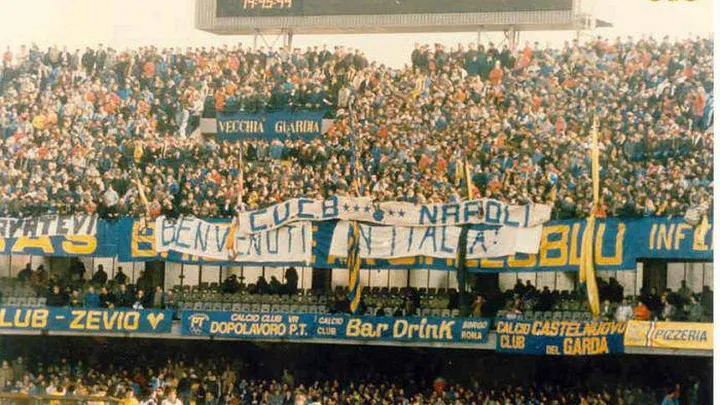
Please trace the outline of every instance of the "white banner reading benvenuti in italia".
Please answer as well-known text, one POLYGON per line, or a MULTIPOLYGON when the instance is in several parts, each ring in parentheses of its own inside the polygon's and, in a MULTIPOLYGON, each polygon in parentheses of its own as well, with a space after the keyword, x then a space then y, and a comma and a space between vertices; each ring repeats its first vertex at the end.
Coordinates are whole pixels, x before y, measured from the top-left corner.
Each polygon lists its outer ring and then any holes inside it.
MULTIPOLYGON (((456 259, 461 229, 454 226, 420 227, 394 227, 360 224, 360 257, 371 259, 384 259, 419 256, 456 259)), ((467 246, 467 259, 502 257, 522 253, 532 254, 539 252, 542 226, 527 228, 504 227, 489 227, 483 230, 470 229, 468 233, 467 246)), ((337 225, 333 234, 329 255, 340 257, 347 257, 347 247, 349 223, 341 220, 337 225)))
POLYGON ((80 215, 66 216, 49 215, 43 216, 23 218, 0 218, 0 237, 5 238, 51 236, 82 235, 95 235, 97 231, 97 215, 81 214, 80 215))
POLYGON ((410 227, 423 227, 474 224, 500 225, 519 228, 534 227, 549 221, 551 213, 551 206, 539 204, 530 204, 522 206, 506 204, 492 199, 471 200, 458 203, 419 205, 405 202, 384 202, 376 203, 367 198, 335 197, 324 200, 294 199, 263 209, 240 214, 240 226, 238 232, 244 234, 268 231, 296 221, 352 220, 369 223, 410 227))
MULTIPOLYGON (((230 223, 212 223, 192 217, 183 217, 176 220, 170 220, 162 216, 156 219, 155 230, 157 252, 175 251, 181 253, 220 260, 232 260, 231 250, 227 248, 230 235, 230 223)), ((302 221, 264 232, 244 235, 236 234, 234 243, 236 254, 235 261, 242 262, 263 262, 267 263, 298 262, 310 262, 312 254, 312 227, 310 222, 302 221)))

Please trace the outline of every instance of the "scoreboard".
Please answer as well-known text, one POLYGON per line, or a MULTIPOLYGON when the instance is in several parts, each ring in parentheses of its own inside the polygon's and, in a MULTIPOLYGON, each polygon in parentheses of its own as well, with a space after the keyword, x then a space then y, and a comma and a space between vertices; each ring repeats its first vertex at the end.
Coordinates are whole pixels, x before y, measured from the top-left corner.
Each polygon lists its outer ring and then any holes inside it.
POLYGON ((574 0, 419 0, 217 0, 216 17, 267 17, 352 15, 429 14, 464 13, 483 13, 504 12, 509 10, 518 11, 555 11, 572 10, 574 0))

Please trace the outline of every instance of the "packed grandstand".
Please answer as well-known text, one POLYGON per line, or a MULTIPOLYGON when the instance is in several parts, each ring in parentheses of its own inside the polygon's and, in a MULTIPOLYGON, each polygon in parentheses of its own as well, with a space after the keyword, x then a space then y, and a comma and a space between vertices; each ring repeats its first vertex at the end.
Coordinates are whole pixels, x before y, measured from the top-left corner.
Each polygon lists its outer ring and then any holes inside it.
MULTIPOLYGON (((4 50, 0 75, 0 218, 29 219, 53 213, 52 220, 78 214, 95 214, 103 224, 95 233, 72 235, 47 232, 48 246, 88 236, 94 251, 58 251, 65 261, 49 270, 57 257, 21 266, 10 257, 0 283, 0 355, 0 404, 34 400, 38 403, 247 405, 428 404, 707 404, 713 387, 707 354, 712 352, 713 292, 705 272, 688 271, 670 288, 667 261, 702 262, 713 254, 708 238, 713 202, 713 39, 599 38, 551 47, 528 42, 514 50, 492 44, 418 45, 407 51, 410 64, 398 69, 368 59, 361 50, 344 47, 252 48, 240 46, 114 49, 101 45, 84 49, 30 46, 4 50), (515 205, 547 204, 553 221, 569 220, 561 247, 545 247, 539 233, 533 254, 550 258, 546 271, 575 273, 590 236, 581 248, 572 244, 587 216, 618 219, 614 229, 602 221, 596 257, 613 256, 603 250, 637 237, 618 221, 650 220, 635 227, 649 234, 649 250, 669 250, 647 258, 639 252, 614 253, 617 264, 597 263, 618 273, 637 270, 636 261, 646 260, 645 275, 631 287, 611 276, 598 277, 599 312, 593 315, 586 283, 571 275, 571 289, 518 278, 511 288, 481 274, 467 275, 463 253, 439 267, 395 267, 408 271, 403 284, 387 275, 387 285, 338 284, 316 274, 343 268, 353 280, 352 260, 320 263, 312 250, 312 275, 303 286, 294 261, 220 263, 217 282, 203 282, 202 266, 216 266, 212 259, 160 256, 152 226, 175 218, 226 219, 298 198, 322 200, 337 196, 366 197, 373 202, 454 203, 485 198, 515 205), (201 121, 235 113, 261 114, 319 111, 325 119, 322 134, 310 140, 276 138, 225 142, 201 132, 201 121), (100 251, 123 221, 133 221, 130 260, 120 263, 119 237, 114 235, 112 255, 100 251), (591 138, 594 117, 598 123, 601 194, 599 206, 593 209, 591 138), (172 279, 153 265, 173 261, 197 268, 197 283, 185 282, 186 272, 172 279), (627 347, 637 354, 689 353, 699 358, 623 356, 627 347), (427 287, 411 286, 411 271, 427 271, 427 287), (122 272, 129 261, 148 261, 145 272, 122 272), (418 331, 415 340, 395 332, 401 321, 418 331), (429 272, 440 269, 454 275, 432 286, 429 272), (244 266, 263 268, 256 279, 244 279, 244 266), (546 252, 565 249, 562 264, 546 252), (94 263, 112 257, 112 269, 94 263), (79 336, 9 336, 35 333, 79 336), (607 358, 573 358, 569 355, 603 355, 607 358), (267 280, 265 266, 278 268, 267 280), (226 334, 212 327, 230 324, 226 334), (516 354, 565 356, 520 357, 516 354)), ((372 258, 362 257, 356 234, 355 244, 346 243, 347 258, 355 251, 355 277, 372 258)), ((42 245, 5 252, 20 258, 46 253, 42 245)), ((23 229, 0 240, 30 240, 38 236, 23 229)))
POLYGON ((511 203, 542 202, 552 204, 554 218, 585 217, 591 206, 588 136, 594 115, 599 116, 603 215, 622 217, 684 215, 690 208, 705 214, 712 205, 712 39, 596 39, 584 43, 568 42, 558 49, 527 43, 516 52, 486 44, 453 47, 418 45, 411 53, 412 64, 398 70, 367 59, 361 51, 343 48, 273 49, 229 47, 114 50, 103 46, 86 50, 31 46, 5 51, 0 79, 1 183, 0 215, 11 216, 85 212, 109 217, 146 214, 131 175, 137 168, 153 215, 233 216, 238 192, 238 143, 220 143, 193 134, 201 116, 220 111, 326 110, 333 121, 327 133, 314 141, 247 141, 244 150, 244 209, 256 209, 297 197, 323 198, 357 192, 378 201, 449 202, 463 199, 461 163, 466 157, 471 167, 473 197, 490 197, 511 203))

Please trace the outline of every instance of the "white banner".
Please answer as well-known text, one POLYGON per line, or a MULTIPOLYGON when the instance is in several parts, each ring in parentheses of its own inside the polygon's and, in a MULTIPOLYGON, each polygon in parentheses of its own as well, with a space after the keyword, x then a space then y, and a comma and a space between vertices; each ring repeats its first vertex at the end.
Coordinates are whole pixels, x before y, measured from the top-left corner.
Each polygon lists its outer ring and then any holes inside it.
POLYGON ((0 218, 0 237, 5 238, 31 237, 48 236, 83 235, 95 235, 97 230, 97 215, 86 215, 62 216, 52 215, 24 218, 0 218))
POLYGON ((474 224, 500 225, 519 228, 535 227, 550 220, 551 207, 547 205, 531 204, 522 206, 510 205, 491 199, 472 200, 453 204, 418 205, 404 202, 389 202, 375 203, 369 198, 336 197, 325 200, 294 199, 263 209, 240 214, 240 234, 249 234, 271 230, 295 221, 321 221, 339 219, 386 225, 392 225, 410 227, 423 227, 474 224))
MULTIPOLYGON (((360 224, 360 258, 383 259, 420 256, 456 259, 461 228, 456 226, 420 227, 394 227, 360 224)), ((517 253, 538 254, 542 232, 542 226, 527 228, 517 228, 503 226, 479 230, 468 230, 467 259, 504 257, 517 253)), ((349 223, 341 220, 334 229, 329 255, 346 258, 349 223)))
POLYGON ((227 247, 230 234, 230 223, 212 223, 192 217, 183 217, 177 220, 169 220, 162 216, 156 219, 155 231, 157 252, 173 251, 202 257, 228 261, 277 263, 292 262, 310 262, 312 253, 312 228, 311 223, 305 221, 287 225, 273 230, 248 235, 236 234, 234 244, 237 255, 233 260, 231 252, 227 247))

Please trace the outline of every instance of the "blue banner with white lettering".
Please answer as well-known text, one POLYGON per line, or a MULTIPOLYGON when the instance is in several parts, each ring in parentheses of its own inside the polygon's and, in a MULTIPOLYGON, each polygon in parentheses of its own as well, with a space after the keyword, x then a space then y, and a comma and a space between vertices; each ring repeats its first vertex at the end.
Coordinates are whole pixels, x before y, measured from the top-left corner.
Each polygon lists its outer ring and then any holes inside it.
POLYGON ((217 140, 222 141, 238 141, 248 139, 271 140, 300 140, 309 141, 321 136, 322 120, 325 112, 309 111, 305 112, 273 112, 261 114, 254 114, 241 112, 229 113, 217 112, 217 140))
POLYGON ((376 340, 392 342, 434 342, 479 344, 487 342, 490 320, 480 318, 401 317, 384 317, 323 314, 298 314, 208 311, 185 311, 182 315, 182 334, 193 336, 212 336, 242 339, 284 339, 376 340))
POLYGON ((584 356, 624 353, 624 333, 628 324, 624 322, 589 322, 558 320, 522 320, 500 319, 497 324, 497 352, 543 355, 584 356))
POLYGON ((172 322, 173 311, 167 310, 132 310, 95 308, 97 309, 58 307, 37 308, 31 307, 7 307, 0 307, 0 330, 5 329, 66 331, 76 332, 97 333, 170 333, 172 322))

